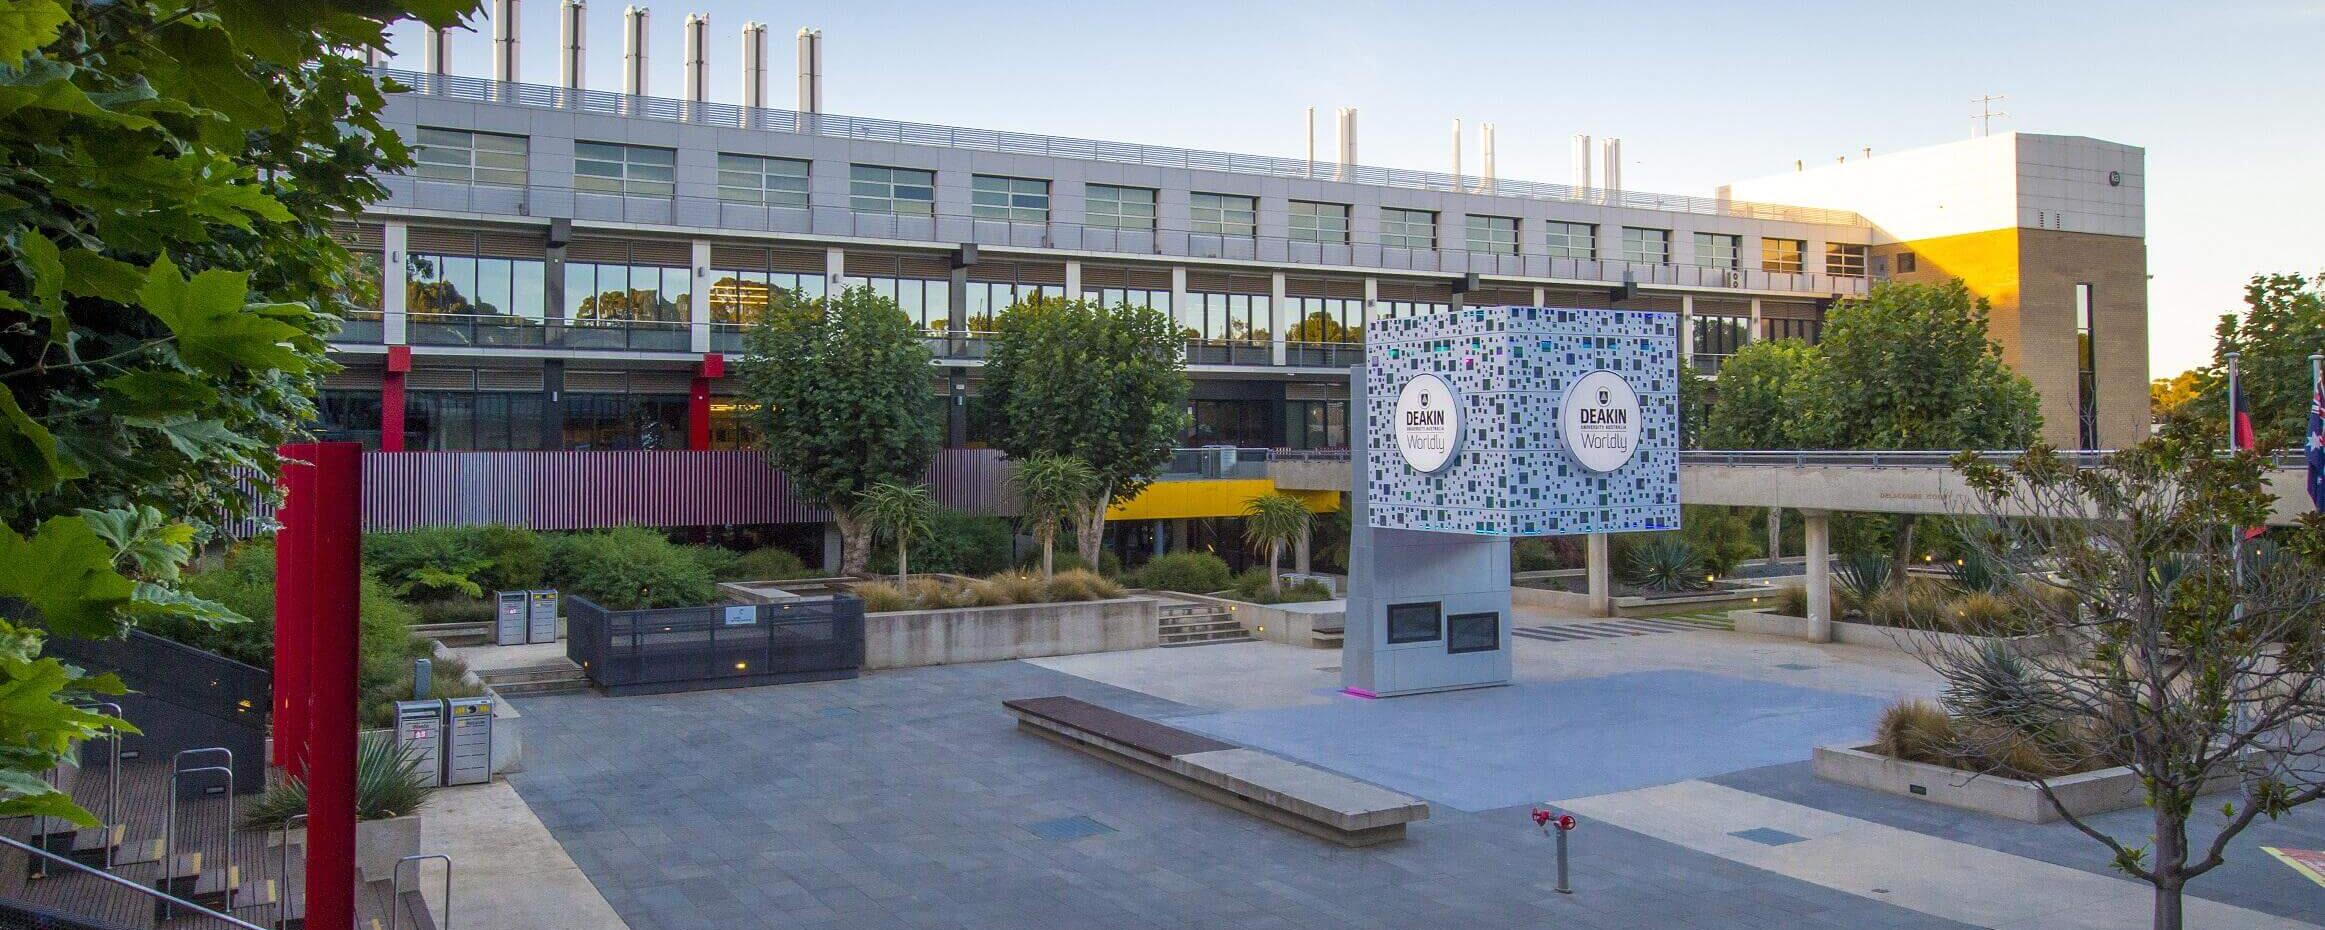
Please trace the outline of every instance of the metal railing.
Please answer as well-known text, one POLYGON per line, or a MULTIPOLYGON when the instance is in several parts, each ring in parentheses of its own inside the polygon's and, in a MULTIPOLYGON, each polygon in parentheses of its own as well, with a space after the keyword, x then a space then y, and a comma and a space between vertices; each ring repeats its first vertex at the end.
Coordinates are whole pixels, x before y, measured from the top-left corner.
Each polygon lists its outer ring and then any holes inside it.
POLYGON ((159 908, 167 908, 180 922, 197 915, 237 930, 269 930, 263 927, 205 907, 146 885, 38 848, 4 835, 0 835, 0 844, 35 857, 43 866, 60 865, 154 900, 159 908))
POLYGON ((418 95, 615 115, 734 128, 799 133, 837 138, 1289 178, 1305 178, 1377 186, 1560 201, 1632 209, 1832 225, 1862 226, 1863 220, 1852 211, 1762 203, 1721 198, 1593 188, 1514 179, 1487 179, 1433 172, 1083 139, 704 102, 698 102, 451 75, 434 75, 395 69, 374 69, 418 95))
POLYGON ((546 319, 508 315, 453 314, 426 312, 407 315, 407 343, 416 345, 498 347, 547 347, 606 350, 687 352, 690 347, 689 323, 683 321, 546 319))
MULTIPOLYGON (((1681 453, 1682 465, 1771 466, 1832 466, 1877 468, 1928 467, 1948 468, 1958 452, 1938 450, 1686 450, 1681 453)), ((2102 465, 2116 450, 2057 450, 2058 457, 2074 466, 2087 468, 2102 465)), ((2270 457, 2270 466, 2277 468, 2302 467, 2305 463, 2301 453, 2280 451, 2270 457)), ((2023 454, 2023 450, 1983 450, 1977 456, 1986 461, 2000 463, 2011 461, 2023 454)))
POLYGON ((414 866, 414 884, 417 885, 420 877, 419 864, 431 860, 442 860, 445 869, 442 885, 443 902, 442 906, 443 918, 434 930, 452 930, 452 892, 454 864, 451 858, 444 854, 418 854, 401 857, 395 865, 390 897, 388 930, 400 930, 400 923, 404 910, 402 898, 404 866, 410 864, 414 866))
POLYGON ((1173 449, 1171 459, 1158 476, 1159 480, 1185 480, 1266 478, 1266 464, 1273 452, 1267 448, 1220 446, 1173 449))
POLYGON ((788 675, 851 674, 864 663, 864 602, 852 596, 798 599, 765 604, 614 611, 603 608, 583 597, 568 596, 564 602, 568 620, 567 655, 595 685, 618 693, 623 690, 667 691, 719 687, 719 682, 788 675))
POLYGON ((602 192, 547 185, 514 186, 403 176, 383 178, 390 197, 381 206, 492 216, 565 216, 584 222, 779 233, 956 245, 967 243, 998 248, 1057 249, 1158 258, 1198 258, 1271 264, 1370 268, 1393 272, 1464 274, 1651 286, 1690 287, 1825 296, 1862 294, 1868 286, 1866 277, 1599 258, 1547 255, 1545 242, 1529 240, 1520 252, 1469 250, 1446 243, 1430 249, 1405 248, 1356 237, 1344 243, 1319 243, 1258 234, 1236 235, 1163 227, 1128 229, 1053 219, 1042 222, 1007 221, 954 212, 910 214, 859 212, 840 204, 800 207, 731 201, 711 196, 602 192))

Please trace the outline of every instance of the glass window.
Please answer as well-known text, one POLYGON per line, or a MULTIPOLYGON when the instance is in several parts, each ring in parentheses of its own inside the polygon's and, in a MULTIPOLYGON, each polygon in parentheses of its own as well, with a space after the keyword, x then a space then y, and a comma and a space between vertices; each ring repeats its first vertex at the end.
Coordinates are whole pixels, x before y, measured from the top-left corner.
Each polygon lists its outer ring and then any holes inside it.
POLYGON ((851 209, 857 212, 923 216, 933 216, 934 186, 934 171, 858 164, 851 166, 851 209))
POLYGON ((2093 324, 2095 293, 2091 283, 2077 283, 2074 288, 2075 318, 2077 337, 2078 369, 2078 438, 2082 449, 2101 449, 2098 427, 2099 418, 2093 324))
POLYGON ((1190 195, 1190 212, 1193 232, 1250 238, 1256 234, 1256 198, 1247 196, 1197 192, 1190 195))
POLYGON ((1385 247, 1421 250, 1432 250, 1436 249, 1437 214, 1432 211, 1391 208, 1381 208, 1381 245, 1385 247))
POLYGON ((1519 254, 1519 223, 1518 218, 1474 214, 1466 216, 1467 236, 1467 247, 1468 251, 1512 255, 1519 254))
POLYGON ((1355 298, 1290 297, 1287 306, 1295 323, 1287 335, 1287 341, 1313 343, 1362 343, 1363 301, 1355 298))
POLYGON ((418 127, 414 172, 420 178, 481 184, 522 186, 527 183, 528 138, 519 136, 424 127, 418 127))
POLYGON ((407 255, 407 312, 416 317, 472 315, 516 318, 521 321, 539 322, 545 315, 545 261, 537 259, 480 258, 473 255, 413 253, 407 255))
POLYGON ((1288 203, 1289 238, 1294 241, 1341 245, 1349 243, 1349 209, 1348 205, 1293 200, 1288 203))
POLYGON ((610 449, 682 449, 686 447, 688 398, 684 395, 628 394, 567 392, 564 397, 564 421, 563 448, 571 450, 610 449))
POLYGON ((1762 323, 1765 337, 1769 339, 1796 339, 1809 344, 1816 344, 1821 336, 1822 321, 1813 319, 1779 318, 1771 317, 1763 319, 1762 323))
POLYGON ((1447 652, 1455 654, 1498 650, 1500 645, 1500 618, 1497 612, 1485 612, 1454 614, 1447 617, 1446 628, 1447 652))
POLYGON ((1783 273, 1799 273, 1804 271, 1805 240, 1796 239, 1770 238, 1763 237, 1762 242, 1762 271, 1783 273))
POLYGON ((718 154, 718 190, 720 199, 732 202, 763 204, 777 207, 806 208, 809 201, 809 162, 803 160, 723 153, 718 154))
POLYGON ((774 291, 795 291, 808 300, 824 297, 824 276, 820 274, 714 269, 709 301, 711 320, 714 324, 737 327, 756 321, 761 311, 771 304, 774 291))
POLYGON ((1698 232, 1694 234, 1694 261, 1698 266, 1732 269, 1740 268, 1741 237, 1737 235, 1698 232))
POLYGON ((324 441, 353 441, 362 443, 367 450, 379 448, 382 419, 382 399, 378 390, 358 390, 326 389, 318 392, 316 403, 316 421, 310 428, 316 439, 324 441))
POLYGON ((1156 221, 1156 192, 1151 189, 1092 184, 1085 187, 1085 215, 1087 224, 1094 227, 1149 231, 1155 230, 1156 221))
POLYGON ((1546 223, 1548 254, 1553 257, 1561 257, 1581 259, 1593 259, 1597 258, 1596 233, 1598 228, 1595 224, 1552 221, 1546 223))
POLYGON ((1387 641, 1391 644, 1398 644, 1436 641, 1442 637, 1441 622, 1441 605, 1437 602, 1390 604, 1387 609, 1387 641))
POLYGON ((1724 360, 1750 339, 1750 317, 1697 314, 1692 319, 1692 341, 1693 361, 1699 371, 1708 374, 1715 373, 1724 360))
POLYGON ((1168 311, 1171 306, 1171 291, 1163 289, 1133 288, 1093 288, 1085 287, 1082 299, 1110 308, 1125 305, 1141 308, 1168 311))
POLYGON ((544 409, 543 396, 538 392, 409 391, 406 395, 406 448, 415 451, 491 451, 540 449, 544 409))
POLYGON ((1285 433, 1281 444, 1287 449, 1347 449, 1347 401, 1343 400, 1286 401, 1285 433))
POLYGON ((1668 264, 1671 258, 1670 231, 1666 229, 1631 227, 1623 227, 1623 261, 1668 264))
POLYGON ((586 141, 576 141, 575 145, 574 184, 576 190, 647 196, 671 196, 674 192, 675 149, 586 141))
POLYGON ((1188 338, 1218 341, 1264 342, 1270 339, 1271 296, 1265 295, 1190 292, 1187 305, 1179 314, 1182 330, 1188 338))
MULTIPOLYGON (((914 322, 930 332, 941 333, 949 330, 950 280, 877 276, 847 279, 848 287, 868 287, 877 295, 891 300, 914 322)), ((981 281, 968 284, 968 299, 971 331, 990 331, 992 314, 1015 301, 1006 301, 996 308, 981 305, 978 297, 988 285, 981 281)))
POLYGON ((686 320, 690 307, 691 275, 687 267, 676 267, 569 261, 567 265, 566 321, 579 326, 594 323, 676 323, 686 320))
POLYGON ((1909 251, 1903 251, 1896 254, 1896 269, 1899 274, 1915 273, 1918 269, 1917 254, 1909 251))
POLYGON ((1836 276, 1861 278, 1866 276, 1867 258, 1867 246, 1861 244, 1827 243, 1826 254, 1826 273, 1836 276))
POLYGON ((977 219, 1000 220, 1016 223, 1047 223, 1049 215, 1049 182, 1045 180, 977 175, 972 177, 972 216, 977 219))

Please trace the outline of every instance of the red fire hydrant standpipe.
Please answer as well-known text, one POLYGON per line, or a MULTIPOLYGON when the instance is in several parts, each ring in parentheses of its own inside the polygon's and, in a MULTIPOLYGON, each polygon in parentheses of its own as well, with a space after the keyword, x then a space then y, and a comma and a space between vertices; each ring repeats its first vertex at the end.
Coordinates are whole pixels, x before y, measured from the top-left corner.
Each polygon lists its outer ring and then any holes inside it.
POLYGON ((1546 807, 1534 807, 1531 813, 1534 823, 1546 833, 1550 833, 1555 827, 1556 849, 1556 882, 1554 890, 1562 894, 1571 894, 1572 890, 1569 884, 1568 854, 1568 835, 1577 825, 1577 819, 1569 813, 1556 812, 1546 807))

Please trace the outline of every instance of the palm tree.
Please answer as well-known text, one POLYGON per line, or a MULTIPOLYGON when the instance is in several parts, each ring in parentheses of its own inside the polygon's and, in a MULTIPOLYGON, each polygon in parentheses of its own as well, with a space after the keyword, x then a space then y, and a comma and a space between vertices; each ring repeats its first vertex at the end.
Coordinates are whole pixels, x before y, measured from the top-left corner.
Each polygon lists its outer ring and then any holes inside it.
POLYGON ((908 549, 911 541, 931 536, 934 502, 926 486, 880 483, 866 488, 858 497, 854 508, 857 519, 865 523, 875 536, 893 538, 898 546, 898 563, 897 584, 904 585, 908 575, 908 549))
POLYGON ((1295 542, 1308 532, 1312 516, 1304 501, 1294 496, 1279 492, 1251 498, 1244 511, 1246 540, 1255 547, 1264 547, 1268 553, 1270 591, 1281 594, 1280 575, 1278 571, 1281 551, 1286 544, 1295 542))
POLYGON ((1042 573, 1045 580, 1053 575, 1054 543, 1061 522, 1071 521, 1088 509, 1099 490, 1099 478, 1088 464, 1078 459, 1064 456, 1035 456, 1019 462, 1011 480, 1021 497, 1021 520, 1042 545, 1042 573))

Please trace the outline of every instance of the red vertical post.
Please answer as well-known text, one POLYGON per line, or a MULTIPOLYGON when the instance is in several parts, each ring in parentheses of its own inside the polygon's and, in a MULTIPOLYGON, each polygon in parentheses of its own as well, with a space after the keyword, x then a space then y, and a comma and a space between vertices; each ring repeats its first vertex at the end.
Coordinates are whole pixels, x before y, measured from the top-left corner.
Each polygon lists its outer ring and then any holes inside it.
POLYGON ((305 565, 312 591, 308 734, 309 827, 307 857, 307 926, 333 929, 354 926, 355 786, 356 782, 362 450, 358 442, 315 443, 312 502, 299 504, 311 526, 311 545, 305 565))
POLYGON ((274 741, 270 761, 295 776, 306 777, 304 752, 308 685, 311 577, 305 569, 307 553, 311 550, 310 515, 313 493, 313 443, 280 446, 284 503, 276 514, 281 527, 276 538, 276 570, 273 685, 273 704, 270 724, 274 741))
POLYGON ((406 406, 405 399, 405 378, 411 367, 410 346, 389 346, 384 369, 381 396, 380 451, 404 452, 406 406))
POLYGON ((711 447, 710 386, 713 379, 724 377, 724 355, 717 353, 706 353, 703 357, 698 372, 691 385, 688 417, 689 437, 688 449, 705 451, 711 447))

